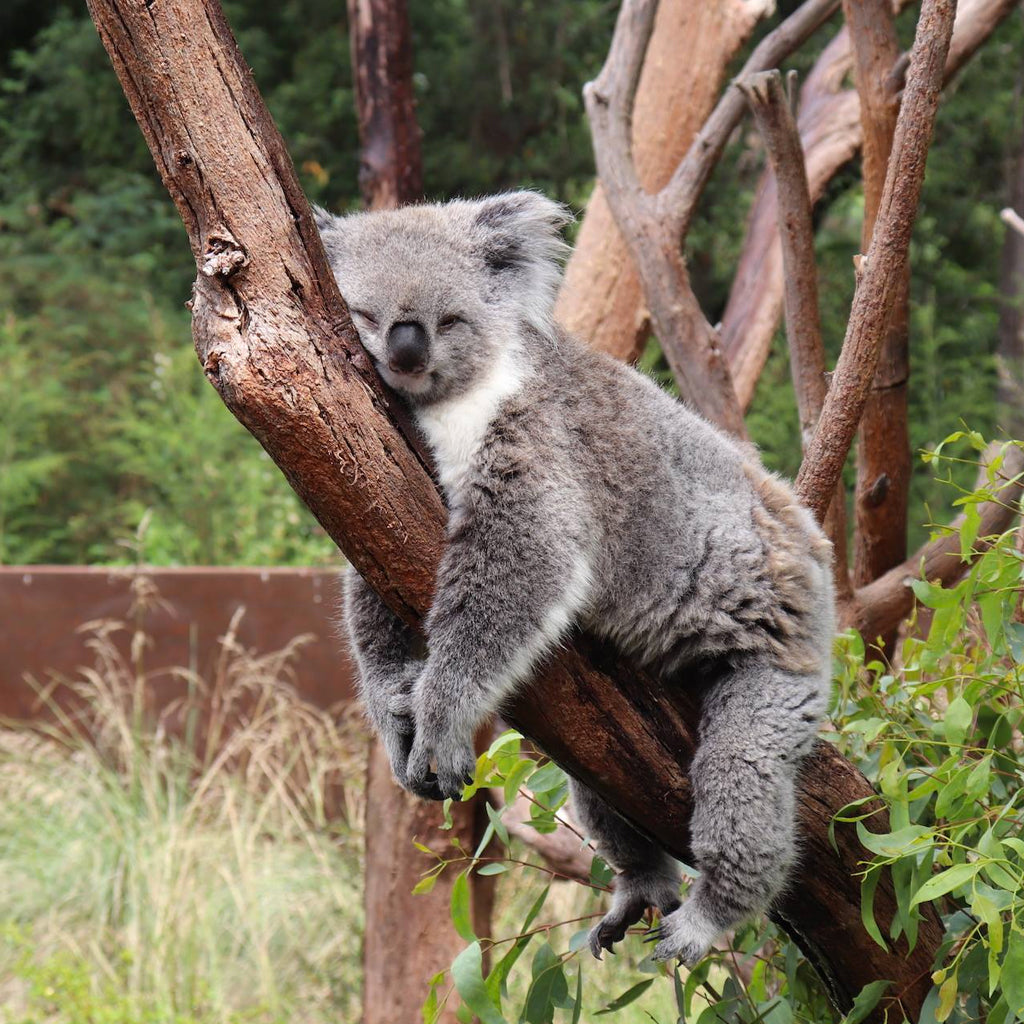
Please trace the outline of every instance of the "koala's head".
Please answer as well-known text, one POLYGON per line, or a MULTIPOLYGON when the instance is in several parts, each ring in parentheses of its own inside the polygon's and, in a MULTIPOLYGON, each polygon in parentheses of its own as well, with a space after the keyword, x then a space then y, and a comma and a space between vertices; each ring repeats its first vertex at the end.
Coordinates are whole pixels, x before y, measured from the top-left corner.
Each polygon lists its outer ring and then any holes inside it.
POLYGON ((559 231, 570 218, 566 208, 534 192, 521 191, 485 198, 336 217, 316 208, 316 218, 335 277, 351 311, 360 339, 387 383, 419 405, 466 391, 527 328, 549 332, 564 245, 559 231))

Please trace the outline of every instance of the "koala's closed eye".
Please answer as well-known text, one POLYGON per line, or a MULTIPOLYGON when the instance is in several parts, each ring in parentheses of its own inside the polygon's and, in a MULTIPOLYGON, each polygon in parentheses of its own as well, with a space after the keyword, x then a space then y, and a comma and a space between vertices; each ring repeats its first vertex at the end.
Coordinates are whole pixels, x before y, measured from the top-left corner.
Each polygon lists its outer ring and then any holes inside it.
POLYGON ((357 309, 352 309, 350 310, 354 317, 364 322, 369 328, 375 328, 379 325, 377 319, 371 314, 363 310, 357 309))
POLYGON ((465 322, 463 318, 453 313, 442 318, 438 323, 438 329, 441 333, 445 333, 449 331, 457 325, 465 322))

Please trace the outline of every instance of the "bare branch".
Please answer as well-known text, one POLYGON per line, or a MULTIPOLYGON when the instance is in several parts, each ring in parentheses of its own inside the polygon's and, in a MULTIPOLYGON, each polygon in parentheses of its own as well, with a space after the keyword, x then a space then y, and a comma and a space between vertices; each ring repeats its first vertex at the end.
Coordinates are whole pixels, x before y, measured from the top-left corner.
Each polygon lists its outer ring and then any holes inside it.
MULTIPOLYGON (((806 451, 823 406, 826 393, 824 351, 821 334, 812 214, 804 156, 792 108, 792 95, 785 95, 779 70, 757 73, 737 82, 753 113, 764 142, 775 180, 778 199, 778 224, 781 238, 785 281, 785 311, 791 370, 800 421, 802 445, 806 451)), ((839 604, 845 604, 852 596, 847 566, 845 496, 840 480, 824 524, 835 550, 833 568, 839 604)))
POLYGON ((820 520, 827 509, 855 433, 874 374, 887 320, 898 294, 923 179, 955 13, 955 0, 925 0, 922 6, 907 83, 872 244, 862 264, 862 270, 843 347, 819 423, 796 482, 797 493, 820 520))
POLYGON ((1019 234, 1024 235, 1024 219, 1013 209, 1008 207, 1001 210, 1000 215, 1001 220, 1019 234))
MULTIPOLYGON (((664 186, 718 100, 730 62, 761 19, 774 8, 774 0, 660 0, 634 103, 632 151, 640 182, 648 192, 664 186)), ((623 361, 634 362, 647 340, 650 324, 637 271, 613 218, 602 184, 598 179, 591 194, 558 297, 555 317, 572 333, 623 361)))
POLYGON ((638 269, 656 331, 683 397, 718 425, 741 437, 746 430, 716 333, 707 321, 691 288, 678 236, 658 218, 658 199, 645 192, 640 185, 631 149, 631 115, 639 74, 657 6, 655 0, 624 0, 606 62, 597 80, 584 87, 584 99, 592 129, 595 160, 613 215, 638 269))
MULTIPOLYGON (((783 277, 776 223, 774 184, 766 174, 759 184, 740 260, 722 320, 721 334, 741 408, 749 408, 782 312, 783 277)), ((812 201, 820 199, 829 180, 857 153, 863 138, 857 93, 841 87, 853 61, 848 31, 844 27, 822 52, 801 90, 798 124, 805 153, 812 201)), ((946 65, 946 83, 1018 4, 1016 0, 962 0, 958 7, 953 39, 946 65)))
MULTIPOLYGON (((743 97, 734 83, 729 86, 660 196, 660 215, 669 220, 678 236, 685 237, 701 193, 729 138, 741 119, 745 108, 743 97)), ((740 81, 753 74, 775 67, 794 51, 835 12, 840 0, 807 0, 804 4, 758 44, 737 77, 740 81)))

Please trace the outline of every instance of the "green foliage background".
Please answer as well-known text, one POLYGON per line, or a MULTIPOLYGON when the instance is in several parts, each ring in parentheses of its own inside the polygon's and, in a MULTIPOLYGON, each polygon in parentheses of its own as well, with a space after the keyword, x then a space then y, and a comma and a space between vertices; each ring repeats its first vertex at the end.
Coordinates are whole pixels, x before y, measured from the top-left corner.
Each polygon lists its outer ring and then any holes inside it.
MULTIPOLYGON (((79 562, 124 561, 121 542, 151 508, 146 557, 156 563, 322 563, 335 558, 332 546, 259 448, 221 406, 192 357, 185 302, 194 271, 187 241, 83 6, 54 0, 10 0, 0 11, 0 562, 79 562)), ((411 5, 427 195, 440 198, 525 185, 541 188, 582 210, 592 183, 592 160, 579 89, 603 61, 616 6, 599 0, 419 0, 411 5)), ((1024 32, 1015 15, 953 86, 942 108, 914 245, 912 447, 928 448, 964 420, 984 432, 997 432, 992 353, 997 339, 999 259, 1009 163, 1019 144, 1024 32)), ((344 7, 335 0, 292 0, 272 5, 232 0, 226 10, 311 198, 341 211, 358 205, 356 135, 344 7)), ((761 160, 752 130, 739 131, 707 194, 687 251, 710 320, 715 321, 724 306, 761 160)), ((817 212, 824 331, 831 354, 840 344, 852 294, 851 254, 859 249, 860 193, 856 166, 839 175, 817 212)), ((749 424, 770 465, 792 475, 799 461, 799 447, 784 345, 779 337, 758 392, 749 424)), ((948 511, 925 472, 914 481, 912 522, 946 519, 948 511)), ((804 71, 837 28, 833 23, 793 63, 804 71)))

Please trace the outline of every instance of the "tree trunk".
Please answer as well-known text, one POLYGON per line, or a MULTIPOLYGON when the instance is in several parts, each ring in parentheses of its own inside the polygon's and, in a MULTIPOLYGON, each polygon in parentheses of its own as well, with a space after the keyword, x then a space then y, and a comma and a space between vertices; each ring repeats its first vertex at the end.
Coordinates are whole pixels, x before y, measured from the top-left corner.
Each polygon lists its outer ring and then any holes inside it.
MULTIPOLYGON (((444 540, 444 507, 430 477, 398 427, 393 405, 358 343, 286 151, 215 0, 90 0, 91 12, 166 185, 184 220, 199 270, 194 290, 193 335, 206 374, 233 413, 255 435, 348 558, 397 613, 416 624, 431 604, 434 577, 444 540)), ((690 792, 686 771, 694 749, 699 709, 696 696, 638 671, 609 648, 584 638, 551 658, 537 680, 515 700, 509 717, 537 744, 674 853, 687 859, 690 792)), ((936 912, 926 906, 917 946, 911 955, 879 948, 861 926, 858 863, 866 856, 849 827, 838 825, 834 850, 828 835, 834 814, 848 802, 873 794, 864 777, 827 744, 819 743, 806 765, 800 797, 803 859, 787 895, 775 913, 822 974, 837 1005, 846 1011, 864 984, 882 978, 893 980, 907 1014, 914 1020, 931 983, 928 973, 943 930, 936 912)), ((896 907, 891 884, 885 881, 876 895, 876 911, 884 931, 896 907)))
MULTIPOLYGON (((907 404, 910 264, 902 272, 899 292, 888 321, 875 374, 861 420, 857 453, 857 481, 854 504, 855 518, 853 582, 856 587, 872 581, 907 557, 906 539, 911 461, 907 404)), ((899 83, 892 77, 902 50, 895 29, 891 0, 844 0, 844 12, 853 42, 855 82, 860 100, 864 205, 861 251, 866 253, 870 247, 896 127, 899 83)), ((881 638, 882 647, 889 653, 896 635, 894 631, 881 638)))
MULTIPOLYGON (((717 101, 729 62, 757 24, 773 7, 770 3, 741 0, 704 0, 700 4, 681 0, 665 0, 661 3, 637 95, 634 116, 634 154, 641 183, 651 192, 664 186, 717 101)), ((590 199, 558 299, 555 316, 567 329, 598 348, 628 362, 637 358, 647 338, 649 322, 639 278, 608 206, 602 185, 597 183, 590 199)))
MULTIPOLYGON (((473 849, 479 840, 477 806, 485 797, 451 806, 452 830, 441 830, 444 819, 441 805, 421 802, 396 785, 380 739, 370 736, 366 784, 363 975, 363 1024, 387 1024, 418 1019, 430 978, 447 968, 465 944, 451 922, 449 908, 456 872, 444 872, 429 893, 413 895, 413 887, 437 862, 412 844, 414 838, 442 857, 459 857, 457 846, 473 849)), ((360 185, 365 205, 372 209, 392 208, 417 201, 423 193, 420 133, 415 117, 412 46, 406 0, 348 0, 348 19, 361 146, 360 185)), ((471 878, 471 897, 480 935, 490 935, 489 911, 494 881, 474 874, 471 878)), ((454 1007, 445 1007, 437 1024, 456 1024, 454 1007)))

